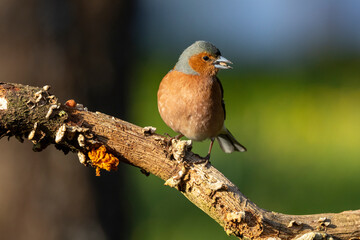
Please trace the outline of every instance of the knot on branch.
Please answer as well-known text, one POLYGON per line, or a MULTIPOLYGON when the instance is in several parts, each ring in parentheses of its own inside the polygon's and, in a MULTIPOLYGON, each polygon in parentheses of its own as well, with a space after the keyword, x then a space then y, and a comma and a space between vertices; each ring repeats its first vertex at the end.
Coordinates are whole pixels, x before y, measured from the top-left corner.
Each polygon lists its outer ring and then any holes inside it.
POLYGON ((182 140, 172 139, 171 142, 171 146, 170 144, 169 149, 170 157, 174 157, 173 158, 178 161, 182 161, 184 159, 186 152, 186 151, 190 151, 192 147, 192 141, 190 140, 182 140))
POLYGON ((229 235, 233 235, 242 238, 244 237, 253 239, 254 238, 259 237, 262 233, 263 231, 262 218, 263 217, 254 215, 251 211, 242 211, 238 212, 231 212, 227 214, 224 220, 225 220, 225 224, 224 229, 228 236, 229 235))
POLYGON ((326 217, 322 217, 318 219, 318 222, 319 224, 317 228, 318 231, 324 231, 328 228, 326 227, 331 227, 331 219, 330 219, 326 217))
POLYGON ((301 228, 303 225, 304 224, 295 220, 291 220, 287 226, 289 228, 301 228))
POLYGON ((143 128, 143 132, 145 136, 153 135, 156 131, 156 128, 151 126, 147 126, 143 128))

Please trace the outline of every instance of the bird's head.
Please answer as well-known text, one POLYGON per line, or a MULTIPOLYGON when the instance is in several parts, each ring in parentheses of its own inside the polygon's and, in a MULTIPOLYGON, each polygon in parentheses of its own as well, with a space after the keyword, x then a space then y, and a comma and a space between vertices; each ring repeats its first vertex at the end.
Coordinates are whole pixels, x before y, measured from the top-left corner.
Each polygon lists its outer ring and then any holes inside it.
POLYGON ((197 41, 184 50, 174 68, 174 70, 182 72, 187 74, 198 75, 207 75, 211 76, 216 75, 219 69, 228 69, 233 68, 227 64, 232 64, 232 62, 221 56, 220 51, 212 44, 208 42, 204 41, 197 41))

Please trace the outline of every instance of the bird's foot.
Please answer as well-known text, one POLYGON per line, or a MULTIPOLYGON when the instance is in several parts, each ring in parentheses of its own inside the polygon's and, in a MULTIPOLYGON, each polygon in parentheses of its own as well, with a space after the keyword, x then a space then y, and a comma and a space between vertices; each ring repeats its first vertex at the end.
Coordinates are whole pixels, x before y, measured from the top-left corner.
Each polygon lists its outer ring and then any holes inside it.
POLYGON ((184 136, 183 134, 175 135, 177 136, 173 137, 169 134, 168 133, 164 133, 164 135, 170 138, 171 140, 174 139, 178 140, 184 136))
POLYGON ((170 138, 172 138, 170 134, 166 133, 164 133, 164 135, 170 138))
POLYGON ((203 164, 205 167, 209 162, 210 164, 210 154, 209 154, 204 157, 202 157, 197 154, 194 155, 197 155, 199 158, 200 159, 193 163, 198 164, 203 164))
POLYGON ((184 136, 183 134, 178 134, 180 135, 176 135, 174 138, 177 140, 178 140, 184 136))

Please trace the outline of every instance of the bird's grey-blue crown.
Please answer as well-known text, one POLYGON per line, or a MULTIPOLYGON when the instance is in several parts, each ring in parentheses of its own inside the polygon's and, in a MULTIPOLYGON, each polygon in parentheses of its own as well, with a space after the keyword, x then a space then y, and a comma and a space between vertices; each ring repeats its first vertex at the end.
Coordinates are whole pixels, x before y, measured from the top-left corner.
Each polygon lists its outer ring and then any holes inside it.
POLYGON ((220 51, 212 44, 208 42, 204 41, 197 41, 191 45, 183 51, 183 52, 180 56, 178 61, 175 66, 174 70, 182 72, 186 74, 198 75, 199 74, 195 70, 190 67, 189 62, 190 57, 197 54, 204 52, 206 52, 210 54, 210 55, 219 56, 221 55, 220 51))

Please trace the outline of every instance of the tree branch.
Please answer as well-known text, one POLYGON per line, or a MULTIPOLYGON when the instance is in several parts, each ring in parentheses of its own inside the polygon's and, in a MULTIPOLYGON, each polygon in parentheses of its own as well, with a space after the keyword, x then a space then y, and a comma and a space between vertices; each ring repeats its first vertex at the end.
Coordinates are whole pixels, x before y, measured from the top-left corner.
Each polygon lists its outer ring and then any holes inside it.
POLYGON ((234 184, 208 162, 203 162, 199 156, 191 152, 191 142, 175 140, 154 133, 154 128, 150 127, 142 128, 121 120, 98 112, 94 113, 89 111, 81 105, 70 101, 65 105, 58 103, 57 98, 48 92, 48 85, 42 88, 6 83, 0 83, 0 137, 9 136, 14 136, 21 141, 25 137, 34 142, 33 151, 40 151, 51 144, 66 153, 70 151, 78 154, 80 162, 85 165, 107 170, 116 169, 118 159, 123 162, 140 168, 143 172, 153 174, 164 180, 165 184, 177 189, 194 204, 201 209, 222 226, 228 235, 234 235, 240 238, 265 239, 360 239, 360 210, 299 216, 282 214, 262 209, 245 197, 234 184))

